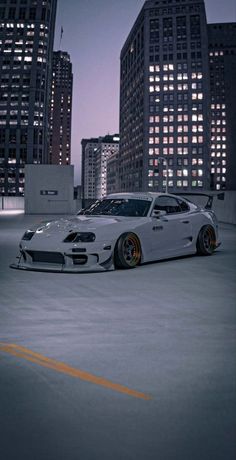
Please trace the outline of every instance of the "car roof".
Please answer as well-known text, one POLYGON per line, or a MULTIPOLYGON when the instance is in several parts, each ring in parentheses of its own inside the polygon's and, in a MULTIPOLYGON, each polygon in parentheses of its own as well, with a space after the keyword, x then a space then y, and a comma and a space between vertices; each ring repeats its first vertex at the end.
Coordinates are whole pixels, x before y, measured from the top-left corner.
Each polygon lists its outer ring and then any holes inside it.
POLYGON ((169 196, 181 198, 179 196, 174 194, 162 192, 121 192, 119 193, 115 193, 107 195, 105 198, 110 198, 108 199, 117 198, 141 198, 145 199, 150 198, 154 199, 160 196, 166 195, 169 196))
POLYGON ((117 192, 119 193, 115 193, 107 195, 106 198, 136 198, 134 197, 140 198, 144 198, 142 199, 149 198, 155 198, 160 195, 162 195, 162 193, 146 192, 117 192))

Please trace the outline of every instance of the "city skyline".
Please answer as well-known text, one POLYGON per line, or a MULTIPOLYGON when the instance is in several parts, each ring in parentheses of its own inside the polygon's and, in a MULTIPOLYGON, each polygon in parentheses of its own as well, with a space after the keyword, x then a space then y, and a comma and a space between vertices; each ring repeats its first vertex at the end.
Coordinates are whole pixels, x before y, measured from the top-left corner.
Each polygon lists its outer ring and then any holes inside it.
MULTIPOLYGON (((118 5, 117 0, 102 0, 98 2, 94 0, 86 4, 80 1, 71 1, 65 5, 64 0, 58 0, 58 6, 54 50, 62 49, 69 52, 73 66, 74 82, 72 116, 72 162, 75 166, 75 184, 80 183, 81 161, 81 139, 99 136, 119 131, 119 89, 120 67, 120 51, 136 18, 144 4, 144 0, 121 0, 118 5), (64 30, 61 38, 61 26, 64 30)), ((234 0, 226 0, 223 5, 220 1, 210 0, 205 0, 205 4, 208 23, 221 22, 232 22, 236 20, 236 6, 234 0)))
POLYGON ((49 119, 49 104, 53 46, 57 0, 53 0, 49 3, 43 2, 32 2, 28 3, 24 0, 12 1, 0 1, 0 15, 1 19, 0 36, 0 71, 1 81, 0 104, 1 108, 0 113, 0 161, 1 165, 0 172, 0 193, 6 195, 22 195, 24 191, 24 164, 37 164, 48 163, 49 119))

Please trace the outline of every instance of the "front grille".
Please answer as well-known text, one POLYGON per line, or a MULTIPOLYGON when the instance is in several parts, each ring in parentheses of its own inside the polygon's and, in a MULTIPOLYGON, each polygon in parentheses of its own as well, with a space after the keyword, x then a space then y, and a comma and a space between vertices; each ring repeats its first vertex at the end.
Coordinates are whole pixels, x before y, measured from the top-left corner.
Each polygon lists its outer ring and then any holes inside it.
POLYGON ((36 251, 27 251, 27 252, 30 256, 32 258, 32 262, 56 264, 64 264, 64 256, 60 253, 56 252, 36 251))

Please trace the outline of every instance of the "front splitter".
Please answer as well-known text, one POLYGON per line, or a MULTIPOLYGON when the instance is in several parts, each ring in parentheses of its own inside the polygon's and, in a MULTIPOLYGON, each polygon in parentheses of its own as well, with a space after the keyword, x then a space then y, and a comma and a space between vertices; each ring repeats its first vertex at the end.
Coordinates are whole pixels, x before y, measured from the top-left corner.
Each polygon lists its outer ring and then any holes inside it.
POLYGON ((54 273, 68 274, 89 273, 98 273, 112 271, 114 270, 114 266, 108 267, 110 268, 105 268, 100 266, 91 268, 75 269, 72 270, 63 268, 63 267, 59 268, 43 267, 32 267, 24 266, 13 263, 9 267, 13 269, 25 271, 41 272, 54 273))

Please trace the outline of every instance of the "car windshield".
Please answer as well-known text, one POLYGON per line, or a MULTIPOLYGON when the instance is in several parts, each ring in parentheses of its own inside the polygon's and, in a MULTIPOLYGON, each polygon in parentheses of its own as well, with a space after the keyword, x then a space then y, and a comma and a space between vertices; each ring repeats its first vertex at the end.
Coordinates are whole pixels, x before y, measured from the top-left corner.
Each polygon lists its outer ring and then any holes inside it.
POLYGON ((81 210, 77 215, 104 215, 119 216, 142 217, 147 216, 151 204, 151 200, 137 199, 102 199, 104 200, 99 200, 94 203, 87 208, 81 210))

